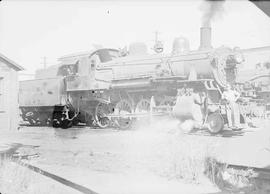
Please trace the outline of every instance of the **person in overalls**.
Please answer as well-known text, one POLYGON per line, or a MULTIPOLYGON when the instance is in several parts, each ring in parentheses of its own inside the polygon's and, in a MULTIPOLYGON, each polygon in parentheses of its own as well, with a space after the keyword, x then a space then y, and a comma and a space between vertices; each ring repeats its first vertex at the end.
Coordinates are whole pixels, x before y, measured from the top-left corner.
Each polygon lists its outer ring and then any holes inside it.
POLYGON ((227 105, 229 105, 226 108, 227 112, 228 126, 234 130, 236 130, 240 128, 240 109, 238 104, 237 101, 240 97, 240 93, 233 89, 232 89, 230 85, 227 85, 227 86, 224 91, 222 95, 222 99, 226 100, 227 105))

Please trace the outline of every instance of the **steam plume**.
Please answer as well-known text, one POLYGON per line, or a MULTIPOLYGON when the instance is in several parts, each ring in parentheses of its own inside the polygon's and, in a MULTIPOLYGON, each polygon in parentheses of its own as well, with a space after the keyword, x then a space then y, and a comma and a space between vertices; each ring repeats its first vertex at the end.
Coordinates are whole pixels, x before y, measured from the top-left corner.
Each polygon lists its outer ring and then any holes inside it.
POLYGON ((219 17, 221 17, 224 12, 224 4, 225 0, 216 0, 218 1, 210 0, 205 0, 202 4, 200 8, 201 9, 203 13, 202 20, 202 27, 210 27, 211 25, 211 21, 219 17))

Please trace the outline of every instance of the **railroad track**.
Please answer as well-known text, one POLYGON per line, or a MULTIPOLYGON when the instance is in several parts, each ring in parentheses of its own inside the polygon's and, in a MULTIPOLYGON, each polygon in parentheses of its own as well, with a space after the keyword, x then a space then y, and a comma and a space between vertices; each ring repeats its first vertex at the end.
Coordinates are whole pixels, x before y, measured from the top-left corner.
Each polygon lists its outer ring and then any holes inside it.
MULTIPOLYGON (((57 175, 50 172, 44 170, 36 166, 30 164, 24 161, 27 160, 33 157, 38 157, 38 154, 26 155, 20 155, 16 152, 18 148, 22 147, 26 147, 26 145, 18 144, 14 144, 8 149, 4 151, 0 152, 0 163, 2 159, 3 160, 8 159, 8 160, 28 169, 43 176, 47 177, 64 185, 84 194, 98 194, 98 193, 82 185, 76 183, 63 177, 57 175)), ((34 147, 36 146, 31 146, 34 147)))
POLYGON ((227 168, 236 169, 234 170, 243 171, 253 171, 251 175, 251 178, 260 179, 269 181, 270 184, 270 169, 268 168, 248 167, 250 166, 239 165, 227 164, 227 168))
POLYGON ((71 188, 84 194, 98 194, 98 193, 84 186, 71 181, 67 179, 57 175, 44 170, 40 168, 26 163, 18 159, 14 158, 13 158, 10 160, 20 165, 21 166, 28 168, 28 169, 33 171, 39 174, 52 179, 66 186, 71 188))
POLYGON ((222 163, 212 159, 208 159, 210 161, 206 162, 205 173, 209 179, 223 191, 228 191, 232 193, 270 193, 270 168, 261 168, 249 166, 222 163))
MULTIPOLYGON (((249 166, 241 165, 230 164, 219 162, 212 158, 207 158, 205 164, 205 175, 215 184, 222 190, 228 191, 232 193, 237 193, 243 191, 248 191, 246 193, 256 193, 251 191, 257 190, 259 189, 264 191, 259 193, 270 193, 270 168, 261 168, 249 166)), ((19 155, 15 152, 18 148, 24 146, 21 144, 14 144, 10 149, 0 154, 1 157, 6 158, 10 158, 11 161, 16 163, 35 172, 52 179, 62 184, 78 191, 82 193, 89 194, 97 194, 96 192, 88 188, 66 179, 55 174, 49 172, 27 163, 24 159, 28 160, 29 158, 38 156, 36 154, 30 155, 19 155)))

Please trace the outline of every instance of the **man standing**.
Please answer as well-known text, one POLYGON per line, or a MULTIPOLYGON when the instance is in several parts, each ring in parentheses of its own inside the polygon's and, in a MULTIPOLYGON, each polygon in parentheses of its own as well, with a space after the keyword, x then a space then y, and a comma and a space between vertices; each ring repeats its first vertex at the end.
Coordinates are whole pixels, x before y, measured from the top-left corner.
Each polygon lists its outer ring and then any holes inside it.
POLYGON ((235 90, 232 89, 230 85, 227 85, 227 86, 224 91, 222 95, 222 99, 225 99, 227 103, 230 106, 227 106, 227 113, 228 123, 229 127, 230 127, 234 130, 235 130, 239 129, 240 123, 240 109, 238 104, 237 101, 239 99, 240 95, 240 93, 235 90))

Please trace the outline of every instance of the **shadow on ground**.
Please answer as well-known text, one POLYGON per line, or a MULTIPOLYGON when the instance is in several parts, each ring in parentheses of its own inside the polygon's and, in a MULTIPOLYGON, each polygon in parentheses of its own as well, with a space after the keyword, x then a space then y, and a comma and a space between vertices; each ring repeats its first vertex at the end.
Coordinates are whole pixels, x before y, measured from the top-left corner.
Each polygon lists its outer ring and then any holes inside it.
POLYGON ((195 131, 187 133, 190 135, 195 135, 208 136, 212 136, 228 138, 242 136, 246 134, 246 133, 255 132, 250 130, 245 130, 235 131, 228 129, 226 129, 221 132, 217 134, 211 134, 210 132, 201 130, 199 131, 195 131))

